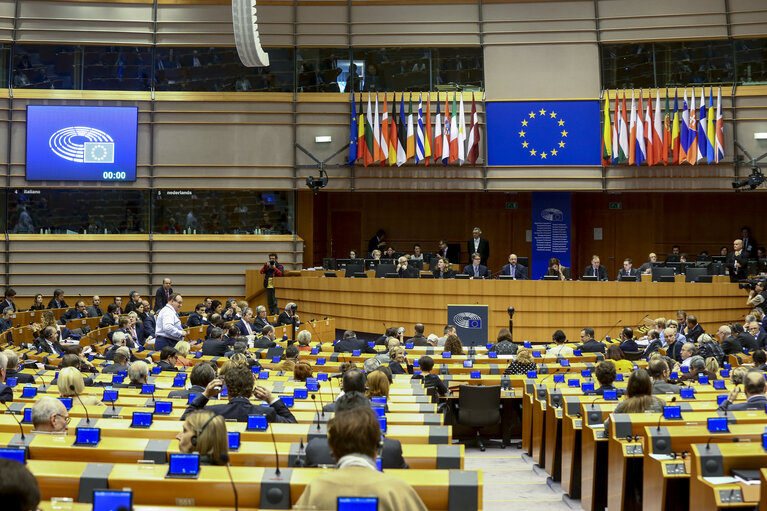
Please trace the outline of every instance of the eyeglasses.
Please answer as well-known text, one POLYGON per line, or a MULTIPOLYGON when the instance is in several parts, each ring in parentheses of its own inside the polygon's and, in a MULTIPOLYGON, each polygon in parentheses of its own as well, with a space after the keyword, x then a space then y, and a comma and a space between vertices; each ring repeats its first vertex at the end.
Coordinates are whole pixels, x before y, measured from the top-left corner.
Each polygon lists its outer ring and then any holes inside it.
POLYGON ((71 420, 71 417, 68 416, 64 416, 60 414, 55 414, 55 416, 60 417, 64 420, 67 425, 70 424, 71 420))

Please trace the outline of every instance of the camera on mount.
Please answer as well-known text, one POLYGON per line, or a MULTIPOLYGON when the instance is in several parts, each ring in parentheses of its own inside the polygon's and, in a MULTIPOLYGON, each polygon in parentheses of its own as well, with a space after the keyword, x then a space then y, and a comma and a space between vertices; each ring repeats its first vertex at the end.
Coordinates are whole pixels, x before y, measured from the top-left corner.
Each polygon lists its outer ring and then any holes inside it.
POLYGON ((765 175, 761 171, 759 167, 754 166, 751 170, 751 174, 745 178, 738 181, 732 182, 733 189, 738 189, 743 188, 747 186, 752 190, 756 189, 759 186, 764 183, 765 179, 765 175))
POLYGON ((324 169, 320 169, 320 175, 316 178, 312 176, 308 176, 306 179, 306 186, 316 194, 318 193, 318 191, 326 186, 328 182, 328 175, 324 169))

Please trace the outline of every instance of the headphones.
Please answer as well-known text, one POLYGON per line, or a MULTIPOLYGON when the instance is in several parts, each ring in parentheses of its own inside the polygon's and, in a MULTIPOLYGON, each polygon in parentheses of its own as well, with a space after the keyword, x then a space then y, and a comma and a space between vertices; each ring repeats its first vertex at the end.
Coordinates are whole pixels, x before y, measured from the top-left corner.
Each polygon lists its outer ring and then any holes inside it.
POLYGON ((671 456, 672 459, 677 459, 677 457, 681 457, 682 460, 686 459, 688 453, 687 451, 683 451, 679 454, 675 453, 677 452, 672 452, 670 456, 671 456))
POLYGON ((191 440, 191 444, 196 447, 197 443, 197 439, 203 432, 210 422, 215 419, 218 415, 214 414, 199 428, 199 429, 195 435, 196 436, 193 436, 191 440))

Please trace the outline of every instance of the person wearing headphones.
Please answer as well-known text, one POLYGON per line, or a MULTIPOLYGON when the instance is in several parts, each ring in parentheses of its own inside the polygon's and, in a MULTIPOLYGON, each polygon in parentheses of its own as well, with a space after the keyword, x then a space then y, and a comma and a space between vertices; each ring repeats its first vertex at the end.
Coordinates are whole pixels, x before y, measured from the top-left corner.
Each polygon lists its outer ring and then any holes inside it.
POLYGON ((287 304, 284 311, 279 316, 277 322, 277 326, 288 325, 294 324, 296 326, 300 325, 299 317, 296 313, 297 309, 297 305, 291 302, 287 304))
POLYGON ((224 417, 205 410, 201 410, 190 414, 185 420, 181 431, 176 437, 179 443, 179 451, 184 454, 199 453, 201 465, 226 465, 228 461, 228 441, 226 424, 224 417))

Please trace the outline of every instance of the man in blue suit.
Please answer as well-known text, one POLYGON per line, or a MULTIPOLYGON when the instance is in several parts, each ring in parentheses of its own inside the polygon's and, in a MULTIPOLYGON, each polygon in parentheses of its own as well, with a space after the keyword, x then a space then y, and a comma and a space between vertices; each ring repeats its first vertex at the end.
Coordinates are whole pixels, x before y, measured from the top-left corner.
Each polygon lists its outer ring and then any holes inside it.
POLYGON ((608 279, 607 269, 600 264, 600 259, 597 255, 593 255, 592 258, 591 265, 587 266, 584 270, 583 276, 587 277, 592 276, 596 276, 598 281, 607 281, 608 279))
POLYGON ((472 264, 468 265, 464 267, 463 274, 469 275, 472 278, 490 278, 490 273, 487 267, 481 264, 481 257, 479 253, 473 253, 472 256, 472 264))
POLYGON ((246 336, 255 334, 257 330, 253 323, 253 309, 249 307, 242 310, 242 319, 235 325, 239 328, 241 335, 246 336))
POLYGON ((739 388, 736 386, 720 407, 721 410, 733 411, 752 410, 764 410, 767 403, 767 397, 765 397, 765 382, 764 373, 757 370, 751 370, 746 375, 744 379, 744 388, 747 398, 746 402, 733 404, 739 393, 739 388))
POLYGON ((509 264, 507 264, 502 268, 501 275, 508 275, 512 276, 516 280, 528 280, 528 269, 524 266, 518 263, 518 258, 516 254, 510 254, 509 259, 509 264))

